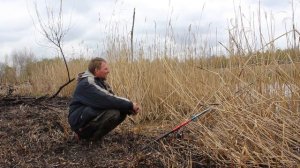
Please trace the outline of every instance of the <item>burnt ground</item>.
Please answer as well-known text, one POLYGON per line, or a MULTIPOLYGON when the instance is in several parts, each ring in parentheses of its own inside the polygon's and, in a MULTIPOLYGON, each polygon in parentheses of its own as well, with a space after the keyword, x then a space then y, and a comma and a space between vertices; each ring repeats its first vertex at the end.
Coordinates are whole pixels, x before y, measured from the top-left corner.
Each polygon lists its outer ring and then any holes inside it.
MULTIPOLYGON (((154 137, 150 137, 135 133, 129 126, 121 125, 122 129, 117 129, 106 135, 102 146, 95 142, 77 141, 69 127, 67 120, 69 98, 59 98, 49 99, 46 97, 35 98, 31 97, 20 97, 14 96, 12 97, 1 97, 0 102, 0 167, 166 167, 171 163, 180 167, 190 165, 189 158, 194 157, 191 159, 199 161, 191 165, 194 167, 204 167, 211 166, 211 162, 198 155, 193 155, 185 156, 186 151, 178 151, 181 160, 168 159, 168 152, 166 146, 158 143, 152 143, 149 148, 143 149, 143 147, 153 141, 154 137), (160 151, 160 145, 164 150, 160 151)), ((180 150, 189 148, 181 145, 180 150)), ((130 124, 129 121, 124 123, 130 124)))
POLYGON ((137 135, 130 131, 121 132, 115 130, 105 137, 102 147, 98 143, 85 141, 77 141, 67 124, 68 98, 57 98, 49 100, 42 98, 37 99, 29 97, 7 97, 2 99, 0 104, 1 108, 0 113, 0 136, 1 140, 0 145, 0 167, 137 167, 162 166, 162 162, 154 155, 147 155, 137 151, 150 139, 142 135, 137 135))

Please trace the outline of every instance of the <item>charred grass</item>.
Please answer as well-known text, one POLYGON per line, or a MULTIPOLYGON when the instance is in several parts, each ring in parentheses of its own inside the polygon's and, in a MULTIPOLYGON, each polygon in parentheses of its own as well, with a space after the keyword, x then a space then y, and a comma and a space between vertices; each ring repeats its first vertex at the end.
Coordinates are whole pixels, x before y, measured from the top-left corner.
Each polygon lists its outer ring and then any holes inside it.
POLYGON ((67 123, 68 107, 69 98, 56 98, 52 99, 42 98, 11 96, 11 97, 1 97, 0 124, 0 167, 162 167, 170 165, 184 166, 193 165, 194 167, 213 166, 214 164, 211 160, 193 152, 184 139, 176 138, 166 139, 158 143, 152 143, 153 137, 133 132, 131 123, 127 121, 118 128, 106 136, 102 145, 98 143, 81 140, 77 141, 67 123), (166 154, 170 152, 174 153, 176 157, 172 158, 168 158, 166 154), (192 159, 194 161, 189 163, 192 159))

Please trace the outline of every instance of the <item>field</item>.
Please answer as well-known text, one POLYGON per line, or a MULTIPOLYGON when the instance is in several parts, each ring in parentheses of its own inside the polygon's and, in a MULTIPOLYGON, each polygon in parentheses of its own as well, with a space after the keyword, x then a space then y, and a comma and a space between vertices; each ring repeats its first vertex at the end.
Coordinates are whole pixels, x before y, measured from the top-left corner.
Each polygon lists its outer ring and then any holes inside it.
MULTIPOLYGON (((7 166, 36 167, 49 165, 55 167, 97 166, 104 167, 159 167, 164 166, 189 167, 250 166, 259 167, 263 166, 296 167, 300 162, 300 143, 299 124, 300 120, 299 87, 299 66, 295 52, 287 50, 279 53, 269 53, 270 62, 261 61, 257 62, 259 56, 250 56, 240 57, 238 61, 233 58, 196 59, 182 60, 169 58, 149 60, 141 59, 131 62, 124 59, 109 59, 111 72, 109 82, 114 90, 118 95, 130 98, 142 105, 142 112, 137 116, 127 120, 105 138, 106 146, 102 148, 96 144, 75 141, 67 122, 68 103, 76 82, 72 83, 63 89, 57 98, 47 100, 50 96, 42 97, 47 94, 53 94, 66 79, 65 75, 61 73, 65 67, 61 59, 46 60, 29 64, 26 79, 27 83, 21 82, 13 86, 3 86, 1 105, 1 166, 7 166), (176 134, 152 145, 144 151, 140 150, 161 134, 170 130, 196 113, 209 107, 214 110, 181 130, 176 134), (281 57, 295 55, 290 63, 278 63, 279 54, 281 57), (248 62, 254 64, 238 64, 248 62)), ((69 61, 72 77, 84 70, 88 61, 83 59, 69 61)))
POLYGON ((153 154, 146 158, 146 154, 138 151, 145 142, 149 141, 150 137, 146 137, 142 135, 136 134, 129 130, 120 132, 119 130, 109 135, 104 142, 105 147, 101 147, 97 144, 82 141, 78 142, 72 135, 66 124, 68 98, 57 98, 50 101, 38 100, 27 97, 11 97, 2 100, 1 107, 1 155, 0 166, 3 167, 92 167, 96 166, 107 167, 146 167, 150 165, 159 167, 163 165, 159 160, 157 155, 153 154))

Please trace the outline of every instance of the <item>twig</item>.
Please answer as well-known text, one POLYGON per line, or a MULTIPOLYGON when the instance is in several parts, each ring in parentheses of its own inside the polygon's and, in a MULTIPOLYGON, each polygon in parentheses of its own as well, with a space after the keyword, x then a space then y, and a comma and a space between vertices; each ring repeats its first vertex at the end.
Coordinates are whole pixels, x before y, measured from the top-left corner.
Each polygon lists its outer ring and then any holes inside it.
POLYGON ((74 78, 70 80, 61 86, 57 92, 48 99, 51 99, 57 96, 62 89, 67 85, 76 79, 74 78))

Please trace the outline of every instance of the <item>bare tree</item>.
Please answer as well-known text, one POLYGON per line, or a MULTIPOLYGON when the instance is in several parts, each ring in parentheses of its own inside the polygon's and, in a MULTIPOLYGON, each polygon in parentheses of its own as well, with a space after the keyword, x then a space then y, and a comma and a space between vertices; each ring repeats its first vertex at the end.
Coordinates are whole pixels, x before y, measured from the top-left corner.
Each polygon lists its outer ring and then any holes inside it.
POLYGON ((63 58, 67 73, 68 77, 68 81, 61 86, 60 87, 57 92, 49 98, 53 98, 57 96, 61 90, 75 79, 75 78, 70 79, 70 75, 69 70, 65 56, 63 49, 63 40, 65 36, 69 30, 69 27, 65 28, 64 26, 63 19, 63 11, 62 6, 63 6, 62 2, 64 1, 60 0, 59 9, 57 16, 56 16, 55 12, 46 5, 47 16, 46 21, 43 19, 38 9, 37 3, 35 3, 35 12, 37 19, 37 25, 40 29, 41 30, 41 34, 53 45, 58 49, 60 53, 63 58))
POLYGON ((28 73, 27 71, 26 73, 26 68, 30 63, 34 62, 35 58, 35 56, 33 52, 29 49, 23 48, 25 49, 19 50, 15 50, 13 51, 11 57, 12 55, 12 59, 13 67, 15 68, 17 76, 19 77, 23 75, 27 75, 28 73))

